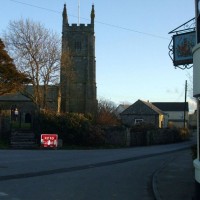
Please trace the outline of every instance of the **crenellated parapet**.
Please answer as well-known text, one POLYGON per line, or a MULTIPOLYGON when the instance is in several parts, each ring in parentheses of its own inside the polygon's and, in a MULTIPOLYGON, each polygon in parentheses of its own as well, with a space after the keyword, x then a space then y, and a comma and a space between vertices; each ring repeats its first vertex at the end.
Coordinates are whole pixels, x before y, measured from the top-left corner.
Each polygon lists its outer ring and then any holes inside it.
POLYGON ((80 25, 76 24, 70 24, 72 25, 68 24, 66 27, 67 30, 70 31, 76 31, 87 32, 91 32, 93 30, 93 26, 90 24, 78 24, 80 25))

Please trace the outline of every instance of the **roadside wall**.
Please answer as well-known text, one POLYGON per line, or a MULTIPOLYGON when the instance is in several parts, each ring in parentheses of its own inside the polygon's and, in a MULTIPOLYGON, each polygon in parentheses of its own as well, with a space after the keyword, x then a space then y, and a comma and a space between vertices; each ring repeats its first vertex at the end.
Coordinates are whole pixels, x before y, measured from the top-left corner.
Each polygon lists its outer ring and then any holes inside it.
POLYGON ((113 126, 115 127, 107 127, 103 129, 105 133, 106 144, 110 145, 125 146, 130 146, 130 129, 129 129, 125 127, 117 126, 113 126))
POLYGON ((184 140, 188 140, 189 139, 189 135, 184 133, 184 135, 177 129, 168 129, 170 128, 163 129, 159 129, 148 131, 141 132, 137 132, 131 131, 131 129, 130 128, 122 127, 106 127, 108 128, 104 128, 106 140, 106 144, 110 145, 127 146, 142 146, 149 145, 166 144, 180 142, 184 140))

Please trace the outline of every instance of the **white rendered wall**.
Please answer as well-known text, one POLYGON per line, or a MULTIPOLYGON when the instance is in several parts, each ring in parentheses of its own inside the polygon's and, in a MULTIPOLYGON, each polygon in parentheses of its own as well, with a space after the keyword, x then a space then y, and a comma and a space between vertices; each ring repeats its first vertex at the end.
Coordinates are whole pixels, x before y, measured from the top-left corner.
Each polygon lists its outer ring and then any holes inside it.
POLYGON ((200 95, 200 44, 197 44, 193 49, 193 96, 195 97, 199 97, 200 95))

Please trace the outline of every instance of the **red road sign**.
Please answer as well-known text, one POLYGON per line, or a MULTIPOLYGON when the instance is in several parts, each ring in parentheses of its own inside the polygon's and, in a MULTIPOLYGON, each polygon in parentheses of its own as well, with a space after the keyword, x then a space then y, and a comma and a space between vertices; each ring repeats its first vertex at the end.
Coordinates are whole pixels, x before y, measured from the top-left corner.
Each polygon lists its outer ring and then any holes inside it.
POLYGON ((57 148, 58 144, 58 135, 56 134, 41 134, 41 146, 44 147, 57 148))

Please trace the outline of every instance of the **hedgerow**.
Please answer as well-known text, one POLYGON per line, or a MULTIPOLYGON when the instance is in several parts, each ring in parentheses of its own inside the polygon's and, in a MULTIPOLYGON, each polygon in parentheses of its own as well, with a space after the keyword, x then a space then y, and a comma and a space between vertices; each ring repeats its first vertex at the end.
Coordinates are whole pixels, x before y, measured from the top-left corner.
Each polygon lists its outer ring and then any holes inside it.
POLYGON ((95 146, 99 145, 103 145, 105 142, 105 138, 104 131, 98 126, 93 124, 93 122, 90 116, 86 116, 82 114, 76 113, 71 113, 57 114, 54 112, 47 112, 43 113, 40 113, 39 120, 40 133, 51 133, 58 134, 59 138, 62 139, 64 144, 69 145, 95 146))

